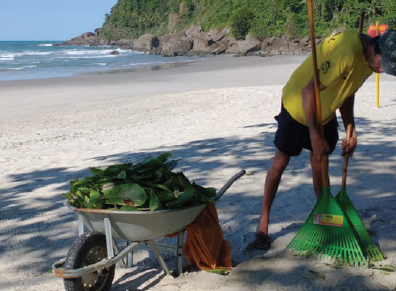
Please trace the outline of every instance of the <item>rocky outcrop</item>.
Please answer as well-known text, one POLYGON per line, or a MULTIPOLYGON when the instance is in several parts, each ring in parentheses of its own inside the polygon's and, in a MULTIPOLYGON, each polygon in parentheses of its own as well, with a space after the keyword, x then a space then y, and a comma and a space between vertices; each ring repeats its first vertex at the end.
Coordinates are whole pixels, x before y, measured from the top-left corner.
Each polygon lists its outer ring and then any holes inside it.
POLYGON ((111 42, 106 40, 99 37, 101 30, 101 28, 97 28, 94 33, 92 32, 88 32, 81 34, 81 35, 63 43, 60 45, 87 45, 94 46, 107 45, 111 45, 111 42))
POLYGON ((161 54, 168 57, 179 56, 185 56, 231 54, 237 56, 247 56, 251 55, 264 56, 279 55, 306 54, 310 52, 311 48, 310 40, 308 37, 300 39, 289 39, 285 37, 279 38, 275 37, 259 40, 248 35, 244 40, 236 40, 229 36, 229 30, 225 28, 220 30, 212 30, 208 32, 204 32, 200 26, 193 26, 188 29, 175 33, 158 37, 151 34, 145 34, 137 39, 123 39, 116 41, 108 41, 100 37, 101 28, 95 29, 94 33, 87 32, 62 44, 63 45, 88 45, 92 46, 103 45, 107 45, 118 46, 122 49, 129 49, 156 54, 161 54))
POLYGON ((151 52, 151 51, 159 46, 159 39, 155 36, 151 34, 144 34, 138 38, 134 44, 134 49, 140 51, 147 52, 151 52))
POLYGON ((238 56, 244 56, 248 55, 248 53, 257 51, 261 49, 261 45, 262 45, 260 41, 248 36, 247 36, 245 40, 241 41, 235 41, 225 52, 225 53, 230 54, 234 54, 238 56))
POLYGON ((162 43, 161 52, 162 55, 170 57, 177 56, 188 55, 188 52, 192 49, 193 45, 193 43, 187 36, 184 30, 182 32, 175 34, 172 35, 162 43))

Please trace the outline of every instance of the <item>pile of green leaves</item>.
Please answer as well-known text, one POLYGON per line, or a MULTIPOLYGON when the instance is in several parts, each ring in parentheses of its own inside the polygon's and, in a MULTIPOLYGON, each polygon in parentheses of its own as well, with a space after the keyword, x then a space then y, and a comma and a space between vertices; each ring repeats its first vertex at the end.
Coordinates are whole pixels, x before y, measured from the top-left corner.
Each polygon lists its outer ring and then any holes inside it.
POLYGON ((113 210, 132 211, 150 210, 150 211, 182 208, 211 203, 215 202, 212 198, 217 194, 215 188, 206 188, 198 185, 194 182, 191 183, 185 175, 181 172, 172 172, 172 170, 177 164, 177 160, 167 160, 172 155, 169 153, 165 153, 157 157, 150 157, 137 164, 130 163, 120 164, 110 166, 105 169, 93 168, 89 168, 93 175, 84 178, 71 181, 71 190, 63 195, 68 201, 70 205, 80 208, 103 209, 113 210))

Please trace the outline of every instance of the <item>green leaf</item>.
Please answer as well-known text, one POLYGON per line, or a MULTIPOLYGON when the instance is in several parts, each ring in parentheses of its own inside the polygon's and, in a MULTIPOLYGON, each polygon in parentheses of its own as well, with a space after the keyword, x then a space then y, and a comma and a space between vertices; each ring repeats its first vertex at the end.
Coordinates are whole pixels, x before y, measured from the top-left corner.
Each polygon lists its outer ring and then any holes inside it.
POLYGON ((93 167, 91 167, 89 168, 91 172, 95 175, 97 175, 101 177, 105 176, 104 175, 104 170, 99 168, 93 167))
POLYGON ((164 183, 164 187, 165 186, 172 191, 176 189, 179 189, 179 183, 177 178, 177 174, 174 174, 164 183))
POLYGON ((313 276, 314 274, 315 279, 322 280, 326 279, 326 276, 318 272, 312 270, 308 270, 313 276))
POLYGON ((208 197, 204 195, 199 192, 197 192, 197 200, 199 204, 206 204, 215 203, 215 201, 213 199, 209 198, 208 197))
POLYGON ((157 195, 158 199, 162 202, 168 202, 176 199, 175 195, 171 192, 169 191, 161 191, 157 193, 157 195))
POLYGON ((156 196, 153 190, 150 191, 150 196, 149 207, 151 211, 159 210, 162 209, 162 206, 159 199, 156 196))
POLYGON ((113 179, 105 177, 106 178, 102 178, 96 181, 95 183, 98 184, 103 185, 107 183, 112 183, 113 181, 113 179))
POLYGON ((140 166, 140 168, 146 169, 150 169, 154 168, 157 169, 163 166, 163 162, 157 158, 148 158, 142 162, 140 166))
POLYGON ((98 178, 93 176, 89 176, 82 179, 81 180, 77 179, 72 182, 71 183, 71 190, 72 192, 76 192, 79 188, 88 186, 89 185, 93 185, 96 181, 100 180, 98 178))
POLYGON ((179 196, 180 197, 166 204, 166 208, 169 209, 180 208, 184 205, 188 203, 194 196, 194 194, 192 190, 190 189, 191 190, 186 190, 183 194, 179 196))
POLYGON ((376 269, 387 272, 394 272, 396 271, 396 267, 392 265, 383 265, 371 267, 372 269, 376 269))
POLYGON ((127 171, 123 170, 117 175, 117 179, 125 179, 126 177, 126 172, 127 171))
POLYGON ((161 169, 156 170, 158 171, 153 172, 152 177, 152 181, 155 183, 159 181, 160 181, 161 177, 162 177, 162 173, 161 169))
POLYGON ((87 207, 88 208, 98 209, 102 209, 103 205, 101 198, 100 192, 96 190, 91 190, 89 201, 87 207))
POLYGON ((216 189, 212 187, 208 187, 206 188, 196 184, 197 183, 193 182, 192 185, 194 189, 195 189, 207 197, 211 198, 216 196, 216 189))
POLYGON ((171 153, 170 152, 166 152, 157 157, 157 159, 161 161, 163 164, 171 155, 171 153))
POLYGON ((122 171, 126 171, 133 165, 130 163, 126 163, 122 164, 118 164, 109 166, 104 170, 100 169, 101 168, 90 167, 90 170, 93 174, 98 176, 102 178, 103 177, 107 177, 114 178, 122 171))
POLYGON ((146 201, 148 197, 145 191, 142 187, 135 183, 128 183, 113 187, 109 190, 105 190, 103 191, 105 199, 106 199, 106 203, 111 204, 115 204, 124 205, 126 204, 124 200, 129 200, 133 202, 135 206, 139 206, 143 205, 146 201))
POLYGON ((140 184, 143 186, 151 188, 153 188, 166 191, 169 192, 171 192, 169 188, 168 189, 165 185, 149 182, 151 181, 144 181, 143 183, 143 180, 140 184))
POLYGON ((138 208, 130 206, 131 205, 124 205, 119 209, 122 211, 140 211, 138 208))
POLYGON ((221 275, 228 275, 230 272, 230 270, 224 269, 212 269, 208 270, 205 270, 208 272, 221 275))
POLYGON ((112 165, 106 168, 104 172, 104 176, 109 177, 115 177, 122 171, 126 171, 133 165, 130 163, 124 163, 126 164, 122 164, 112 165))
POLYGON ((164 164, 169 171, 173 170, 177 165, 177 160, 170 160, 172 161, 168 161, 164 163, 164 164))
POLYGON ((190 182, 182 172, 179 172, 177 175, 178 181, 181 186, 182 186, 183 190, 189 190, 193 189, 192 184, 190 182))

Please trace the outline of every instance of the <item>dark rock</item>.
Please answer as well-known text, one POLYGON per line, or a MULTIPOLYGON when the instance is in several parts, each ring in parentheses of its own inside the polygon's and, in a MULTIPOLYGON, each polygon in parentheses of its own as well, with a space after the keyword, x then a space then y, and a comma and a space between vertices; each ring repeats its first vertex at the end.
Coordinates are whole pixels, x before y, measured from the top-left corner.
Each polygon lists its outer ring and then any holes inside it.
POLYGON ((88 37, 95 36, 95 34, 91 32, 88 32, 84 33, 80 36, 83 37, 88 37))
POLYGON ((125 49, 130 49, 130 50, 134 49, 134 44, 136 40, 132 39, 121 39, 119 40, 115 43, 112 45, 120 46, 120 48, 125 49))
POLYGON ((120 54, 119 51, 115 50, 109 53, 112 55, 119 55, 120 54))
POLYGON ((184 40, 180 39, 180 40, 173 41, 175 42, 169 40, 162 45, 162 49, 161 53, 165 56, 179 56, 188 55, 188 52, 191 50, 192 46, 192 42, 189 40, 184 40))
POLYGON ((227 36, 229 32, 229 30, 224 28, 220 30, 213 30, 209 31, 208 36, 215 42, 217 42, 221 40, 227 36))
POLYGON ((237 41, 232 45, 224 52, 227 54, 235 54, 239 56, 247 55, 249 53, 253 51, 257 51, 260 50, 261 46, 261 42, 260 41, 250 37, 251 38, 247 37, 245 40, 241 41, 237 41))
POLYGON ((189 29, 185 30, 184 34, 187 39, 192 40, 202 33, 203 31, 201 27, 202 26, 191 26, 189 29))
MULTIPOLYGON (((94 33, 87 32, 60 45, 80 45, 101 46, 105 45, 118 46, 123 49, 132 49, 147 52, 153 54, 161 54, 168 57, 185 55, 190 56, 196 55, 203 56, 208 55, 231 54, 238 56, 268 56, 275 55, 308 54, 311 49, 310 37, 305 37, 301 39, 289 39, 285 37, 278 38, 274 37, 258 40, 248 35, 245 40, 237 41, 228 35, 229 29, 213 30, 208 32, 204 32, 201 26, 193 26, 177 33, 169 34, 157 37, 151 34, 145 34, 137 39, 121 39, 117 41, 111 41, 103 39, 99 36, 102 30, 101 28, 95 29, 94 33)), ((321 41, 317 38, 316 43, 321 41)))
POLYGON ((159 39, 155 36, 151 34, 144 34, 138 38, 134 44, 134 49, 140 51, 148 52, 154 48, 155 48, 159 46, 159 39))
POLYGON ((101 33, 102 29, 103 28, 96 28, 94 31, 95 36, 97 36, 101 33))
POLYGON ((208 39, 201 36, 196 36, 193 41, 193 45, 192 50, 198 52, 208 52, 212 49, 210 47, 213 43, 213 41, 208 39))

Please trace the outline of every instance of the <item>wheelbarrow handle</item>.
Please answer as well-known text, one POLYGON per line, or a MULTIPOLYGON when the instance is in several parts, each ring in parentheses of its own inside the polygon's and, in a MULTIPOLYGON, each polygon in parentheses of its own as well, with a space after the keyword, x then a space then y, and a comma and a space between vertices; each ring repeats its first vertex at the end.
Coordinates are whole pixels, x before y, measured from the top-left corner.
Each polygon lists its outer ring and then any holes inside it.
POLYGON ((246 174, 246 171, 244 170, 242 170, 236 174, 228 180, 224 186, 218 191, 216 195, 213 199, 213 200, 218 201, 221 197, 235 181, 241 177, 246 174))

